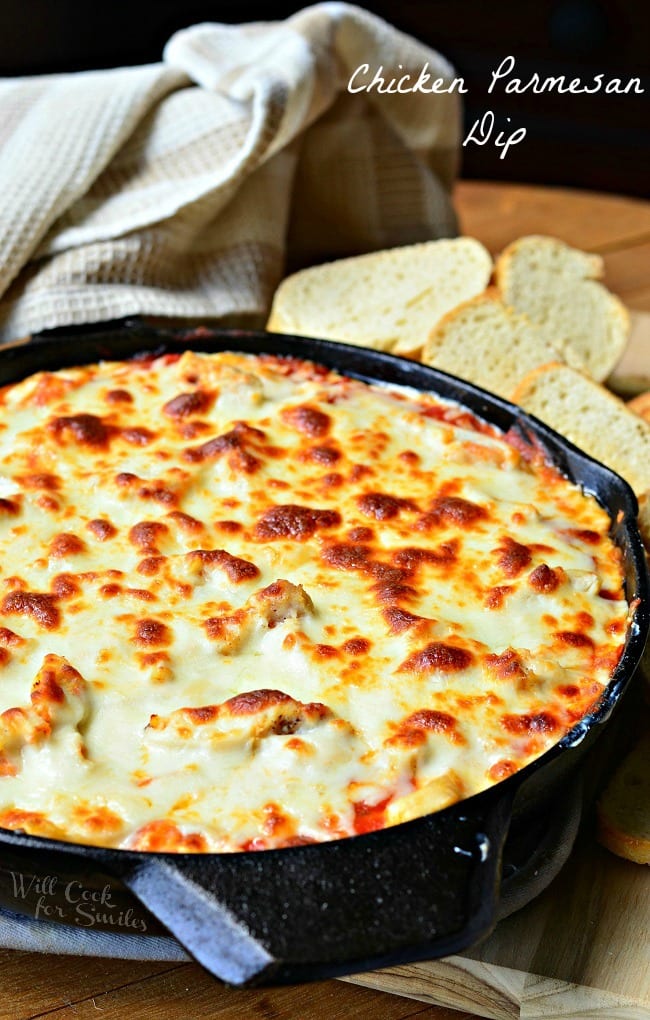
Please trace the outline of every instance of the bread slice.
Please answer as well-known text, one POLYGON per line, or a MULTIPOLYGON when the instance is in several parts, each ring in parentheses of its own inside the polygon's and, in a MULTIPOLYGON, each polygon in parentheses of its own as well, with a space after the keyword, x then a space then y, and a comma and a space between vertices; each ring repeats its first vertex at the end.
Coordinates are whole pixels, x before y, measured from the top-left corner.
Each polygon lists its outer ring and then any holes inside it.
POLYGON ((486 288, 492 271, 492 259, 486 249, 475 239, 461 238, 428 242, 339 260, 303 270, 285 279, 276 291, 267 327, 269 331, 337 340, 386 351, 413 356, 420 350, 433 326, 449 309, 486 288))
POLYGON ((616 770, 598 803, 598 837, 600 842, 615 854, 640 864, 650 864, 650 733, 645 733, 616 770))
POLYGON ((565 364, 552 363, 534 370, 522 379, 513 394, 513 400, 569 439, 573 443, 623 476, 639 496, 650 489, 650 424, 627 408, 622 401, 577 370, 565 364))
POLYGON ((645 392, 640 394, 633 399, 627 402, 627 408, 639 415, 650 422, 650 391, 645 392))
MULTIPOLYGON (((638 520, 641 536, 649 556, 650 556, 650 490, 638 495, 639 507, 639 511, 638 520)), ((650 657, 650 642, 648 645, 648 654, 650 657)), ((650 680, 650 674, 648 678, 650 680)))
POLYGON ((448 312, 431 332, 422 352, 422 361, 481 386, 509 399, 521 378, 534 368, 559 358, 558 352, 547 343, 540 332, 525 316, 519 315, 507 308, 495 288, 488 288, 484 293, 467 301, 448 312))
POLYGON ((574 249, 555 238, 533 235, 520 238, 503 251, 495 264, 495 280, 505 302, 518 312, 523 312, 541 329, 546 340, 560 351, 564 361, 599 381, 605 380, 619 360, 627 344, 630 326, 629 316, 622 302, 597 281, 604 273, 601 257, 574 249))

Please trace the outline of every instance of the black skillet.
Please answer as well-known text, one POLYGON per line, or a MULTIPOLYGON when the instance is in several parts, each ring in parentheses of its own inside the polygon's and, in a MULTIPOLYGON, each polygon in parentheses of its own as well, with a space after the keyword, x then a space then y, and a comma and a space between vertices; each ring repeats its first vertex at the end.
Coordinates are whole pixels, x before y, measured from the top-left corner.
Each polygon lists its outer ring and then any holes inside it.
POLYGON ((626 482, 518 408, 474 386, 417 363, 381 353, 325 341, 243 331, 161 330, 135 323, 56 331, 56 338, 0 351, 0 385, 36 372, 102 359, 123 359, 145 352, 190 348, 207 352, 226 350, 305 357, 365 380, 405 385, 434 392, 459 403, 504 431, 515 428, 526 442, 540 442, 553 464, 596 497, 612 518, 612 534, 624 557, 627 597, 634 607, 622 658, 599 704, 557 744, 532 764, 500 784, 440 812, 384 830, 333 842, 279 850, 225 854, 139 853, 90 847, 0 830, 0 867, 6 858, 55 874, 109 874, 120 880, 204 967, 220 978, 235 985, 309 980, 458 952, 480 941, 496 923, 502 891, 502 849, 508 833, 521 833, 554 812, 589 749, 600 739, 639 665, 649 626, 647 565, 636 525, 637 504, 626 482))

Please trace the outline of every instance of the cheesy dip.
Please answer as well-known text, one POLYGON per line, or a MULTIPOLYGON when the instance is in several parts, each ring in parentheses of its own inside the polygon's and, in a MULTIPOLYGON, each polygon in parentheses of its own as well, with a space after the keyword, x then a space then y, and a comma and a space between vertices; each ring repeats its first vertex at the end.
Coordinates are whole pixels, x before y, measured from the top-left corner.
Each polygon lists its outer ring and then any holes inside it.
POLYGON ((168 851, 236 851, 283 847, 363 833, 442 808, 506 778, 556 743, 597 701, 621 654, 627 622, 620 555, 608 536, 609 520, 603 509, 545 462, 457 406, 413 390, 367 385, 303 361, 275 357, 187 353, 39 373, 0 391, 0 826, 94 845, 168 851))

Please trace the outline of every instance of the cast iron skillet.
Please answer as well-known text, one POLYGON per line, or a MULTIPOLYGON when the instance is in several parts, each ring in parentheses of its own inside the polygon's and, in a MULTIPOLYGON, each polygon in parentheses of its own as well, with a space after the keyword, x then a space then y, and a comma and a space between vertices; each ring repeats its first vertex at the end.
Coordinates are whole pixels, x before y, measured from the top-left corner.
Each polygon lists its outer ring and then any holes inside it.
POLYGON ((55 339, 0 351, 0 385, 37 371, 104 359, 124 359, 141 352, 177 350, 185 347, 208 352, 227 350, 306 357, 364 380, 406 385, 454 400, 503 430, 516 429, 526 441, 540 443, 560 470, 595 495, 612 518, 612 535, 624 555, 627 599, 635 605, 623 656, 598 706, 542 757, 502 783, 439 812, 388 829, 332 842, 278 850, 224 854, 141 853, 84 846, 0 830, 0 844, 53 871, 75 867, 81 875, 98 868, 119 878, 206 969, 231 984, 301 981, 460 952, 488 934, 496 921, 501 881, 501 851, 510 827, 523 827, 552 804, 600 735, 629 685, 642 654, 649 626, 647 565, 636 525, 637 505, 633 493, 623 480, 516 407, 469 384, 419 364, 384 354, 336 343, 271 334, 237 331, 169 331, 133 324, 58 331, 55 339))

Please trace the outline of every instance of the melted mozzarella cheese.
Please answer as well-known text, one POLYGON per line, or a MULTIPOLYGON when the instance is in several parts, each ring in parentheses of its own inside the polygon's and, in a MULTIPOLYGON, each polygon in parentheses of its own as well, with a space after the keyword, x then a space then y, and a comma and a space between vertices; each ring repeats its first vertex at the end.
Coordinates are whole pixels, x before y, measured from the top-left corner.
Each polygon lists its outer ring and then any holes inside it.
POLYGON ((142 849, 234 851, 340 838, 440 808, 509 776, 561 738, 597 701, 621 654, 627 621, 620 556, 608 536, 609 518, 596 502, 538 459, 529 461, 506 438, 452 404, 411 390, 367 385, 292 359, 190 353, 37 374, 0 392, 0 825, 82 842, 142 849))

